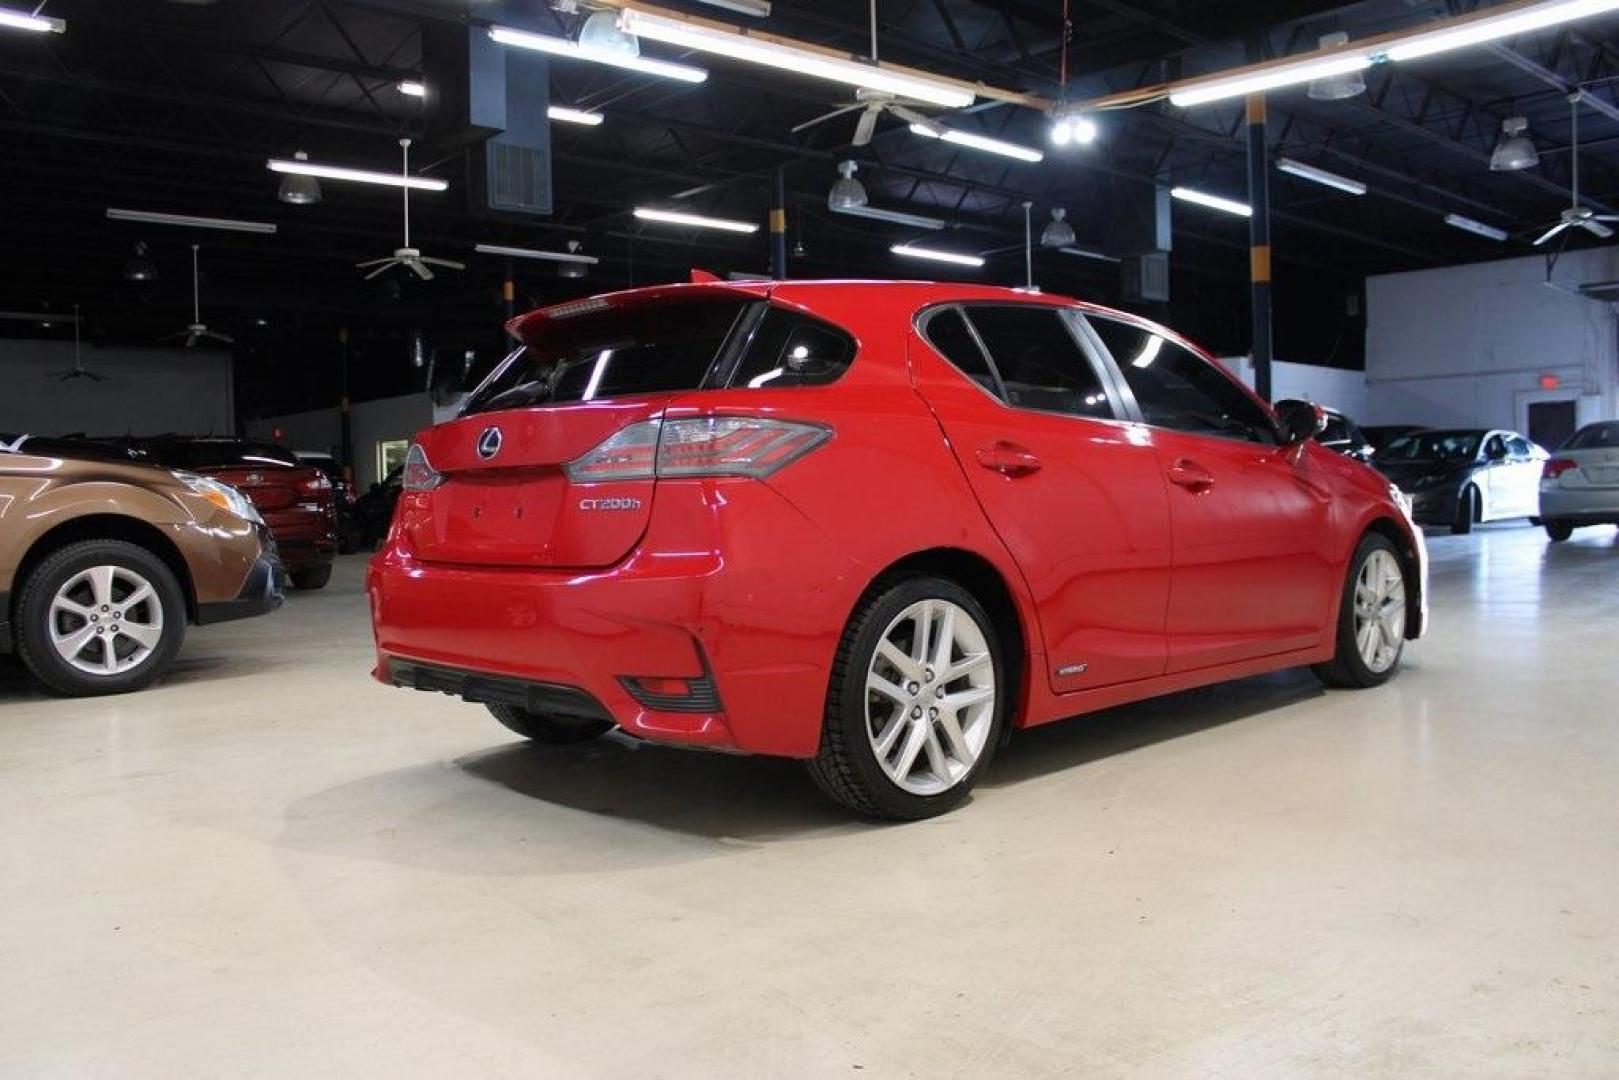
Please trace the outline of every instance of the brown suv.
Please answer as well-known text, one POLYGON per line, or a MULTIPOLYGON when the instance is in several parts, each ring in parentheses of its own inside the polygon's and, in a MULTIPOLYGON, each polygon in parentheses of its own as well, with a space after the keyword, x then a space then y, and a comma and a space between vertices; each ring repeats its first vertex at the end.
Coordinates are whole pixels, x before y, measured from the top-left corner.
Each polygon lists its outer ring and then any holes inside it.
POLYGON ((272 540, 253 504, 232 487, 211 478, 136 463, 126 452, 58 440, 0 437, 0 653, 15 651, 40 681, 56 692, 80 696, 141 689, 158 677, 177 653, 188 621, 204 624, 266 613, 281 605, 284 574, 272 540))

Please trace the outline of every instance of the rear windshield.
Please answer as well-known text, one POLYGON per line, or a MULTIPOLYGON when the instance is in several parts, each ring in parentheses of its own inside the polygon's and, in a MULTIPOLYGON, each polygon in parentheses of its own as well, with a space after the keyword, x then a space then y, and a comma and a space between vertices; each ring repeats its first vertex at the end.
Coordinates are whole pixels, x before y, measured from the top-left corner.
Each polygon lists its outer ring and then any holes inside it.
POLYGON ((1406 435, 1392 441, 1379 457, 1385 462, 1403 460, 1471 460, 1476 457, 1484 431, 1434 431, 1406 435))
POLYGON ((475 392, 464 410, 465 414, 545 404, 564 404, 625 396, 699 389, 748 304, 747 300, 726 298, 657 304, 574 317, 547 324, 540 341, 517 351, 475 392))
POLYGON ((1564 443, 1562 448, 1571 450, 1605 448, 1619 448, 1619 422, 1607 422, 1587 426, 1579 430, 1564 443))
POLYGON ((230 440, 159 440, 142 446, 152 457, 165 466, 178 469, 292 467, 302 464, 291 451, 271 443, 230 440))

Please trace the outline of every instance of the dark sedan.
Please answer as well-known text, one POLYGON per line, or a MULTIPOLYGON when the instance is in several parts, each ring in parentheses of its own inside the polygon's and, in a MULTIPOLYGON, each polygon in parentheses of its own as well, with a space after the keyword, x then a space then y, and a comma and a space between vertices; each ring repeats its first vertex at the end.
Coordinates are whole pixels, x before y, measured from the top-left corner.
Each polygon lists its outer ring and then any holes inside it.
POLYGON ((1513 431, 1483 429, 1421 431, 1396 438, 1374 458, 1375 466, 1412 499, 1414 517, 1423 524, 1448 525, 1454 533, 1468 533, 1476 523, 1531 517, 1539 513, 1539 481, 1547 452, 1513 431))

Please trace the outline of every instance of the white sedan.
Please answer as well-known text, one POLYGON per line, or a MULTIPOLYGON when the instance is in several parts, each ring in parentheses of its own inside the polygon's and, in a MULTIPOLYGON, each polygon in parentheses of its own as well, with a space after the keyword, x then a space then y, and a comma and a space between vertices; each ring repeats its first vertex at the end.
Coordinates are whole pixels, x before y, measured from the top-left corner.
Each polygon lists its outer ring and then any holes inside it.
POLYGON ((1566 541, 1576 527, 1619 523, 1619 421, 1608 421, 1583 427, 1567 440, 1544 465, 1540 485, 1540 519, 1552 541, 1566 541))

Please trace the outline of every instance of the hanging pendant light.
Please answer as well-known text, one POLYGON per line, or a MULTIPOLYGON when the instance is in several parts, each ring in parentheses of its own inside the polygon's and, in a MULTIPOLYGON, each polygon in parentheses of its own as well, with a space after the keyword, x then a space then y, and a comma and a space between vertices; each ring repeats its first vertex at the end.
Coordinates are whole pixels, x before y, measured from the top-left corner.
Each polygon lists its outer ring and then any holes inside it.
POLYGON ((833 185, 828 196, 828 208, 835 211, 846 211, 867 206, 868 197, 863 185, 853 177, 858 167, 855 161, 847 160, 840 163, 837 167, 840 177, 833 185))
POLYGON ((1503 121, 1503 133, 1493 151, 1490 163, 1490 169, 1497 172, 1526 170, 1538 166, 1539 156, 1537 148, 1527 134, 1528 122, 1525 117, 1512 117, 1503 121))
MULTIPOLYGON (((567 279, 577 279, 584 278, 587 274, 587 263, 579 261, 563 261, 558 264, 558 272, 560 277, 567 279)), ((575 240, 568 240, 566 246, 568 254, 579 254, 582 248, 582 242, 575 240)))
POLYGON ((154 281, 158 276, 158 270, 154 262, 149 258, 147 244, 143 242, 135 242, 133 249, 133 254, 125 264, 122 273, 124 279, 132 282, 143 283, 154 281))
MULTIPOLYGON (((294 205, 309 205, 321 202, 322 192, 319 181, 313 176, 288 173, 281 182, 278 193, 279 200, 294 205)), ((308 155, 304 151, 298 150, 293 155, 295 161, 308 161, 308 155)))
POLYGON ((1041 247, 1059 248, 1074 244, 1076 237, 1073 227, 1066 219, 1066 209, 1053 207, 1051 211, 1051 218, 1044 228, 1040 240, 1041 247))
MULTIPOLYGON (((1307 94, 1310 99, 1320 101, 1337 101, 1350 99, 1365 94, 1366 84, 1362 70, 1353 70, 1346 72, 1313 80, 1308 84, 1307 94)), ((1342 47, 1349 42, 1349 34, 1340 31, 1321 36, 1318 43, 1321 50, 1342 47)))

